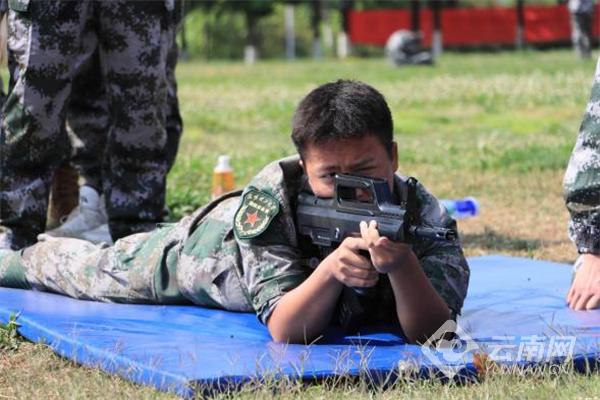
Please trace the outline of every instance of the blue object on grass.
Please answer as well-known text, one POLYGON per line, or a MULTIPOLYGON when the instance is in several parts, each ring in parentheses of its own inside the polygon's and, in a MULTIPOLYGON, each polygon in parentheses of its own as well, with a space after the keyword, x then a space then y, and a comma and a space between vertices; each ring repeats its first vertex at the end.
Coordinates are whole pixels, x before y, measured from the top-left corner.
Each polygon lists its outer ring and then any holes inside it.
POLYGON ((345 337, 332 330, 327 333, 324 341, 309 346, 276 344, 253 314, 234 313, 191 306, 161 306, 110 304, 75 300, 59 295, 24 290, 0 288, 0 321, 7 322, 11 313, 18 313, 19 332, 29 340, 47 342, 58 354, 83 364, 100 368, 139 383, 189 396, 202 387, 219 389, 251 380, 286 375, 308 379, 318 379, 338 374, 368 374, 380 378, 406 367, 425 376, 432 373, 449 375, 474 375, 473 354, 484 352, 499 363, 524 365, 546 362, 560 362, 572 352, 577 367, 600 364, 600 311, 576 312, 566 308, 564 297, 571 280, 571 266, 548 262, 500 256, 486 256, 469 259, 472 271, 469 293, 459 322, 464 348, 438 351, 427 351, 416 345, 406 345, 399 334, 376 329, 359 337, 345 337))
POLYGON ((463 219, 470 218, 476 216, 480 213, 481 208, 479 203, 476 198, 472 197, 468 197, 461 199, 444 199, 440 200, 440 201, 450 216, 455 219, 463 219))

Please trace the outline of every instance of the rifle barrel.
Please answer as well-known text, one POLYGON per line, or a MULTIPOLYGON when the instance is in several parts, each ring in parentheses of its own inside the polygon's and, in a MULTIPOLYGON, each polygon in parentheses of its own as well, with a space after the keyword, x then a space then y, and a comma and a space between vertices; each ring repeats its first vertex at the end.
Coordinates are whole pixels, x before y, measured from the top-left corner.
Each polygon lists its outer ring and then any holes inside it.
POLYGON ((435 227, 411 226, 408 232, 417 238, 425 238, 435 240, 451 241, 455 240, 457 236, 456 231, 450 229, 435 227))

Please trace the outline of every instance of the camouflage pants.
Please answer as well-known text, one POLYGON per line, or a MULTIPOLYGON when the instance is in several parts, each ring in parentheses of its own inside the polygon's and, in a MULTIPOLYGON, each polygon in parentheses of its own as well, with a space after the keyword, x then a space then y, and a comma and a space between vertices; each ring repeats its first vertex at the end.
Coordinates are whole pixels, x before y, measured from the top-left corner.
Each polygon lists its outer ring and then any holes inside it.
MULTIPOLYGON (((98 79, 102 76, 98 49, 74 79, 67 114, 67 122, 66 127, 72 148, 72 155, 70 161, 77 170, 84 183, 102 191, 103 186, 102 171, 102 164, 105 154, 104 150, 106 145, 107 133, 110 128, 109 112, 104 87, 98 84, 98 79)), ((166 68, 167 89, 166 118, 165 124, 167 139, 166 148, 167 170, 171 169, 175 161, 183 126, 179 108, 175 71, 179 55, 179 49, 176 41, 176 37, 181 21, 181 1, 175 1, 175 6, 170 42, 170 48, 167 55, 166 68)))
POLYGON ((0 249, 0 286, 30 289, 53 292, 80 299, 110 302, 174 304, 189 302, 179 293, 176 271, 180 239, 174 225, 170 225, 149 232, 132 235, 117 241, 114 246, 96 245, 83 240, 67 238, 50 238, 20 251, 4 250, 0 249))
POLYGON ((593 19, 593 13, 573 13, 571 16, 571 22, 572 42, 573 46, 577 53, 582 58, 590 58, 591 54, 592 25, 593 19))
MULTIPOLYGON (((116 241, 113 246, 97 245, 83 240, 68 238, 48 238, 22 250, 17 251, 0 249, 0 286, 53 292, 80 299, 106 302, 172 304, 191 303, 202 306, 248 312, 253 310, 240 288, 236 264, 240 257, 236 250, 227 255, 220 250, 218 243, 222 238, 218 233, 223 224, 218 217, 232 218, 239 202, 238 196, 226 200, 231 207, 225 207, 225 212, 208 215, 213 209, 212 205, 202 208, 177 223, 161 224, 156 230, 131 235, 116 241)), ((229 246, 236 247, 234 240, 229 246)))
POLYGON ((165 116, 167 91, 166 78, 166 61, 171 42, 170 31, 172 12, 165 7, 173 2, 115 0, 111 1, 44 1, 14 0, 9 11, 9 50, 16 61, 15 82, 4 106, 3 133, 0 142, 0 217, 2 225, 10 230, 25 245, 35 242, 36 236, 44 230, 50 184, 53 171, 68 157, 69 141, 64 129, 68 99, 71 94, 73 78, 98 48, 102 80, 95 83, 104 85, 111 123, 106 145, 106 157, 103 165, 106 195, 112 236, 116 238, 153 228, 163 214, 167 166, 165 116))

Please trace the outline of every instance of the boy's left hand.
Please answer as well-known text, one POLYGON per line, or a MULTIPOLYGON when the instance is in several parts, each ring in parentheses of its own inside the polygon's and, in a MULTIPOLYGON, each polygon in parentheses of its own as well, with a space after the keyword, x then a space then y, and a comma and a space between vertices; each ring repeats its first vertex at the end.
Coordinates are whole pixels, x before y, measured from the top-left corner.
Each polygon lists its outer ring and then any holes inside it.
POLYGON ((377 227, 376 221, 371 221, 368 223, 363 220, 360 224, 361 237, 367 241, 372 264, 378 272, 386 274, 398 269, 413 256, 411 247, 405 243, 395 242, 385 237, 380 236, 377 227))

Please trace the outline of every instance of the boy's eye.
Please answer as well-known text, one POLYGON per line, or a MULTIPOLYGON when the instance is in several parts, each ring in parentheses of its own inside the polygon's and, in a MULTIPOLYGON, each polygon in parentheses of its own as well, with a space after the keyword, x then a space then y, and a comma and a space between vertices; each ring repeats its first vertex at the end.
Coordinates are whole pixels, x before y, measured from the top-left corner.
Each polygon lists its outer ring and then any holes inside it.
POLYGON ((360 168, 354 171, 355 174, 360 175, 367 176, 371 176, 371 173, 375 171, 375 168, 370 166, 368 166, 366 167, 360 168))
POLYGON ((336 173, 335 172, 331 172, 331 173, 324 174, 319 178, 324 179, 332 179, 334 178, 336 173))

